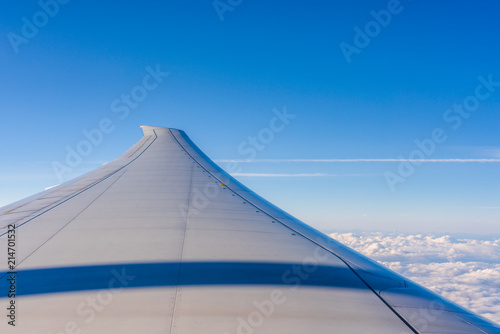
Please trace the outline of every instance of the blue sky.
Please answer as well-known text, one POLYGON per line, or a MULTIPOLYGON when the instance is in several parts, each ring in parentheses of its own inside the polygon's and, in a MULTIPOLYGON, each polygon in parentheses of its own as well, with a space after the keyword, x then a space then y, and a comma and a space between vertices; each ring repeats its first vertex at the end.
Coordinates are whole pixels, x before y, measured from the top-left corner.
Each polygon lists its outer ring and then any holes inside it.
POLYGON ((115 2, 42 0, 0 3, 0 108, 2 117, 0 175, 0 207, 60 182, 52 163, 65 161, 68 147, 75 149, 85 138, 83 132, 95 129, 108 118, 113 128, 70 173, 63 175, 65 180, 91 170, 119 155, 142 136, 139 126, 143 124, 182 128, 206 154, 227 168, 228 160, 248 159, 251 136, 259 139, 253 162, 238 162, 237 178, 258 193, 304 221, 323 230, 382 230, 389 231, 500 234, 500 162, 483 159, 500 159, 500 75, 497 15, 500 5, 493 1, 434 2, 421 0, 383 1, 217 1, 217 10, 212 1, 125 1, 115 2), (284 126, 273 118, 285 112, 291 115, 284 126), (409 158, 439 159, 433 162, 402 161, 409 158), (143 80, 154 71, 158 80, 147 81, 143 80), (467 158, 466 162, 438 160, 467 158), (132 96, 128 107, 122 98, 132 96), (280 126, 273 132, 271 123, 280 126))

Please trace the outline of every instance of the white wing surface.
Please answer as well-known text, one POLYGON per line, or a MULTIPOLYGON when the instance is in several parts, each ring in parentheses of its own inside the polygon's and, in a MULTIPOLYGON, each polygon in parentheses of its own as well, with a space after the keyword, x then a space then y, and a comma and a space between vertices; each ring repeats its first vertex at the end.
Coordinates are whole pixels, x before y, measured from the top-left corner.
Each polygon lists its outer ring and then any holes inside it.
POLYGON ((165 333, 207 334, 298 333, 500 333, 498 326, 448 301, 339 243, 294 218, 257 195, 227 174, 199 150, 183 131, 159 127, 143 126, 144 137, 126 152, 112 162, 79 178, 0 209, 0 313, 0 333, 165 333))

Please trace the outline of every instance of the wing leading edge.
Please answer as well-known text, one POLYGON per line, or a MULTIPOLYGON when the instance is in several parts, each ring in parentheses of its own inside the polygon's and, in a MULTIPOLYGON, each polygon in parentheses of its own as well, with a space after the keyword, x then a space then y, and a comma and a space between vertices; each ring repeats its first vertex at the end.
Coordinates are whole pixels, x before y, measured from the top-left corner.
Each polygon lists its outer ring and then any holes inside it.
POLYGON ((144 137, 113 162, 77 179, 0 209, 0 247, 7 255, 9 246, 9 227, 15 224, 16 244, 15 248, 16 268, 11 269, 6 255, 0 261, 0 306, 5 312, 14 299, 16 327, 9 325, 7 320, 0 324, 2 331, 25 333, 135 333, 141 330, 150 333, 398 333, 500 333, 498 326, 454 304, 339 243, 296 219, 265 200, 231 177, 199 150, 183 131, 159 127, 143 126, 144 137), (12 287, 7 279, 13 275, 16 280, 14 298, 5 295, 12 287))

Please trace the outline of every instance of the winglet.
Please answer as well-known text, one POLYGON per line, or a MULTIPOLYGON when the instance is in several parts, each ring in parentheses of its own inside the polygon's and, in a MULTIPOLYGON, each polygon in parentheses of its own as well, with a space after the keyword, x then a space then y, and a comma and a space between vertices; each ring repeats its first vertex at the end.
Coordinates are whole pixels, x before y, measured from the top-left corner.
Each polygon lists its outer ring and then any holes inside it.
MULTIPOLYGON (((141 127, 145 136, 147 136, 152 135, 156 133, 157 135, 159 134, 168 132, 170 129, 170 128, 155 126, 151 126, 143 125, 139 127, 141 127)), ((176 130, 174 129, 173 129, 171 130, 176 130)))

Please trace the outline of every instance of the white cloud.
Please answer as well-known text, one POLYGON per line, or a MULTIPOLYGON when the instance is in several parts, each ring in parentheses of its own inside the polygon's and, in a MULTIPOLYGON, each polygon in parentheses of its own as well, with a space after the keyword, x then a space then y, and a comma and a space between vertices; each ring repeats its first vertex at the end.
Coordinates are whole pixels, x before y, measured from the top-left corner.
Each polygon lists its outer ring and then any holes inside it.
POLYGON ((397 233, 365 232, 361 233, 331 233, 331 237, 377 261, 408 278, 469 309, 500 324, 500 239, 484 240, 464 237, 456 238, 446 235, 420 234, 413 235, 397 233))

